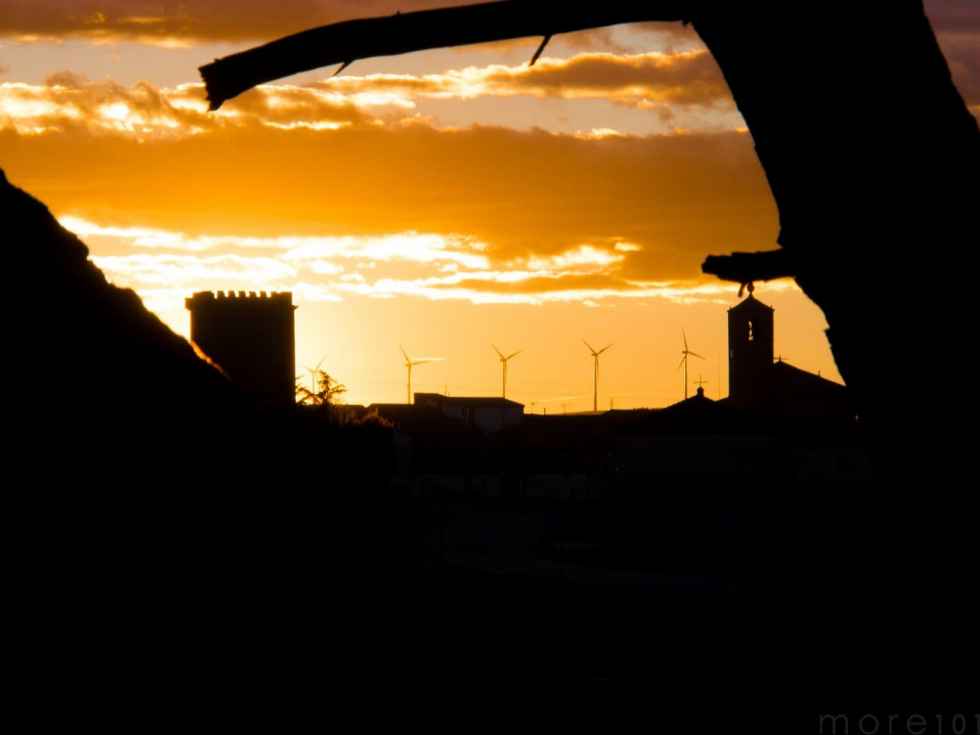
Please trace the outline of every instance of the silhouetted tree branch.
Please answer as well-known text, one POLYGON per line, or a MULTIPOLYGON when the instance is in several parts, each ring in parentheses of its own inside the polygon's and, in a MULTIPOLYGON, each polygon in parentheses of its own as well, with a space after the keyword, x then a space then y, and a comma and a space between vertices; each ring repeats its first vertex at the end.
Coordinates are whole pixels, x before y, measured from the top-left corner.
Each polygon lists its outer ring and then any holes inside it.
POLYGON ((777 250, 749 253, 741 252, 719 256, 708 256, 701 267, 705 274, 714 275, 723 280, 732 281, 744 286, 757 281, 765 281, 795 276, 790 255, 786 250, 777 250))
POLYGON ((326 406, 334 405, 340 397, 347 392, 347 388, 335 380, 323 370, 317 370, 316 375, 317 390, 315 392, 304 386, 298 385, 296 389, 299 405, 326 406))
POLYGON ((681 8, 691 4, 677 0, 640 3, 629 0, 609 0, 599 4, 557 3, 522 0, 503 0, 467 6, 405 13, 386 17, 354 20, 309 30, 216 61, 201 68, 212 110, 218 109, 223 103, 257 85, 304 71, 337 64, 346 66, 359 59, 399 54, 419 50, 537 36, 545 38, 558 34, 631 22, 681 20, 681 8))

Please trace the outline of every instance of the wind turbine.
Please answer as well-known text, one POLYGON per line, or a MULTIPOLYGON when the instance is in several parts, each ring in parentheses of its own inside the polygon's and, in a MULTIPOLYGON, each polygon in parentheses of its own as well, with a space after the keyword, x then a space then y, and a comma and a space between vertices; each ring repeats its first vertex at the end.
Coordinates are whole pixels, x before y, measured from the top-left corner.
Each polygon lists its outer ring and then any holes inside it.
POLYGON ((414 360, 410 357, 403 347, 399 347, 405 359, 405 365, 407 369, 407 403, 412 406, 412 378, 413 368, 425 364, 441 361, 443 358, 421 358, 414 360))
POLYGON ((592 354, 594 361, 594 401, 593 412, 598 414, 598 383, 599 357, 614 345, 610 344, 601 350, 597 351, 586 341, 582 340, 592 354))
POLYGON ((520 350, 506 357, 495 345, 491 345, 498 355, 502 366, 502 396, 505 400, 507 396, 507 376, 508 362, 523 352, 523 350, 520 350))
POLYGON ((317 394, 318 387, 318 377, 320 369, 325 361, 326 357, 325 355, 316 366, 315 368, 306 368, 309 373, 310 373, 312 386, 311 389, 311 395, 314 396, 317 394))
POLYGON ((689 350, 688 343, 686 338, 686 334, 683 329, 682 332, 684 347, 682 351, 682 360, 678 369, 682 367, 684 368, 684 377, 685 379, 684 394, 685 401, 689 398, 688 367, 689 357, 696 357, 703 360, 707 359, 702 356, 689 350))

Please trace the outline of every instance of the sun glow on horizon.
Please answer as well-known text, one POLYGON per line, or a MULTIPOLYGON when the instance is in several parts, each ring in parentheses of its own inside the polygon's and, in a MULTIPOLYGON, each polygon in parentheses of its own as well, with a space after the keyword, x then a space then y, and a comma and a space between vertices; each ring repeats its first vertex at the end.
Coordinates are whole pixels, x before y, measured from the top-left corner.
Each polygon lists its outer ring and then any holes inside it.
MULTIPOLYGON (((384 298, 408 296, 437 301, 463 300, 481 304, 495 303, 536 305, 548 302, 579 302, 612 299, 664 299, 684 303, 717 300, 731 288, 709 279, 656 280, 619 277, 619 272, 629 256, 642 251, 642 247, 618 241, 607 248, 585 243, 553 255, 538 255, 508 260, 497 260, 488 244, 460 235, 408 232, 377 236, 277 236, 193 235, 149 227, 100 225, 72 214, 58 217, 62 226, 90 242, 94 261, 118 282, 138 290, 143 286, 158 290, 168 284, 182 294, 188 289, 235 290, 236 279, 255 289, 288 290, 307 279, 317 284, 318 299, 341 300, 349 296, 384 298)), ((796 288, 788 280, 771 284, 774 291, 796 288)))
MULTIPOLYGON (((497 262, 490 245, 462 237, 417 233, 354 237, 192 235, 151 227, 101 225, 79 216, 63 215, 59 223, 82 237, 92 250, 92 259, 116 285, 132 288, 175 331, 188 337, 189 323, 183 300, 199 290, 292 291, 297 307, 297 364, 329 353, 328 371, 351 388, 346 400, 353 403, 402 401, 401 368, 384 347, 403 343, 448 356, 445 365, 422 369, 416 379, 419 390, 494 396, 497 382, 493 361, 480 359, 482 342, 503 341, 531 347, 522 366, 515 365, 511 393, 531 410, 544 410, 553 395, 582 395, 561 401, 569 411, 588 409, 588 391, 575 391, 589 376, 561 369, 563 362, 578 366, 576 347, 580 332, 608 334, 620 347, 605 365, 612 399, 619 408, 665 405, 681 392, 669 364, 674 360, 669 335, 684 328, 710 357, 704 377, 723 386, 724 313, 733 303, 735 286, 710 280, 664 281, 625 279, 582 287, 582 278, 601 277, 643 249, 620 239, 605 246, 583 244, 556 255, 497 262), (634 369, 637 359, 655 364, 654 381, 634 369), (541 360, 556 349, 569 351, 541 360)), ((765 284, 766 297, 781 304, 781 310, 814 314, 794 284, 784 281, 765 284)), ((833 375, 833 363, 811 357, 799 361, 833 375)), ((796 350, 783 349, 789 360, 796 350)))

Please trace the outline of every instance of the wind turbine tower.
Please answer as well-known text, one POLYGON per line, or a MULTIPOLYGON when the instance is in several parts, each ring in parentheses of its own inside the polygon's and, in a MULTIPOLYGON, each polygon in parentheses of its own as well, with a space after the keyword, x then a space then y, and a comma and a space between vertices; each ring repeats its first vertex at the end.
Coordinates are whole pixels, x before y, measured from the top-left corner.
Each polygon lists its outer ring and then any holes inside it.
POLYGON ((492 345, 500 360, 502 367, 502 396, 505 400, 507 397, 507 378, 508 364, 510 360, 521 354, 522 350, 520 350, 506 357, 495 345, 492 345))
POLYGON ((311 379, 311 395, 316 395, 317 391, 319 387, 318 382, 319 373, 322 366, 326 359, 325 355, 316 366, 315 368, 306 368, 310 375, 311 379))
POLYGON ((688 367, 689 357, 695 357, 703 360, 707 359, 702 356, 689 350, 688 343, 686 337, 686 333, 682 330, 683 343, 682 360, 679 366, 684 368, 684 397, 686 401, 689 396, 688 367))
POLYGON ((584 343, 591 353, 594 360, 594 395, 593 412, 598 414, 598 384, 599 362, 599 357, 614 345, 608 345, 597 352, 587 341, 583 340, 584 343))
POLYGON ((399 347, 405 359, 405 366, 407 370, 407 403, 411 406, 413 402, 412 385, 412 381, 413 369, 418 366, 435 362, 440 361, 442 358, 422 358, 414 360, 410 357, 403 347, 399 347))

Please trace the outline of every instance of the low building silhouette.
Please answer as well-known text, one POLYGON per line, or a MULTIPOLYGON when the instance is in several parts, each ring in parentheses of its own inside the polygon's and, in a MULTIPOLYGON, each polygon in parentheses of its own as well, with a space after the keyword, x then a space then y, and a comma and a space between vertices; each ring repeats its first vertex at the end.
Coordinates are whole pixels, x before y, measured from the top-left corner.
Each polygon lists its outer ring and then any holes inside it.
POLYGON ((524 405, 507 399, 496 397, 453 397, 431 393, 415 393, 413 404, 374 404, 367 409, 376 412, 399 427, 442 426, 449 425, 491 436, 506 429, 520 426, 524 419, 524 405))
POLYGON ((291 293, 200 292, 186 300, 186 308, 191 312, 191 340, 226 373, 231 380, 264 404, 285 407, 295 404, 295 308, 291 293))
POLYGON ((416 393, 414 399, 415 405, 435 408, 446 417, 458 420, 471 429, 475 429, 487 434, 492 434, 507 428, 520 425, 524 415, 524 405, 507 399, 496 397, 452 397, 439 394, 416 393))

